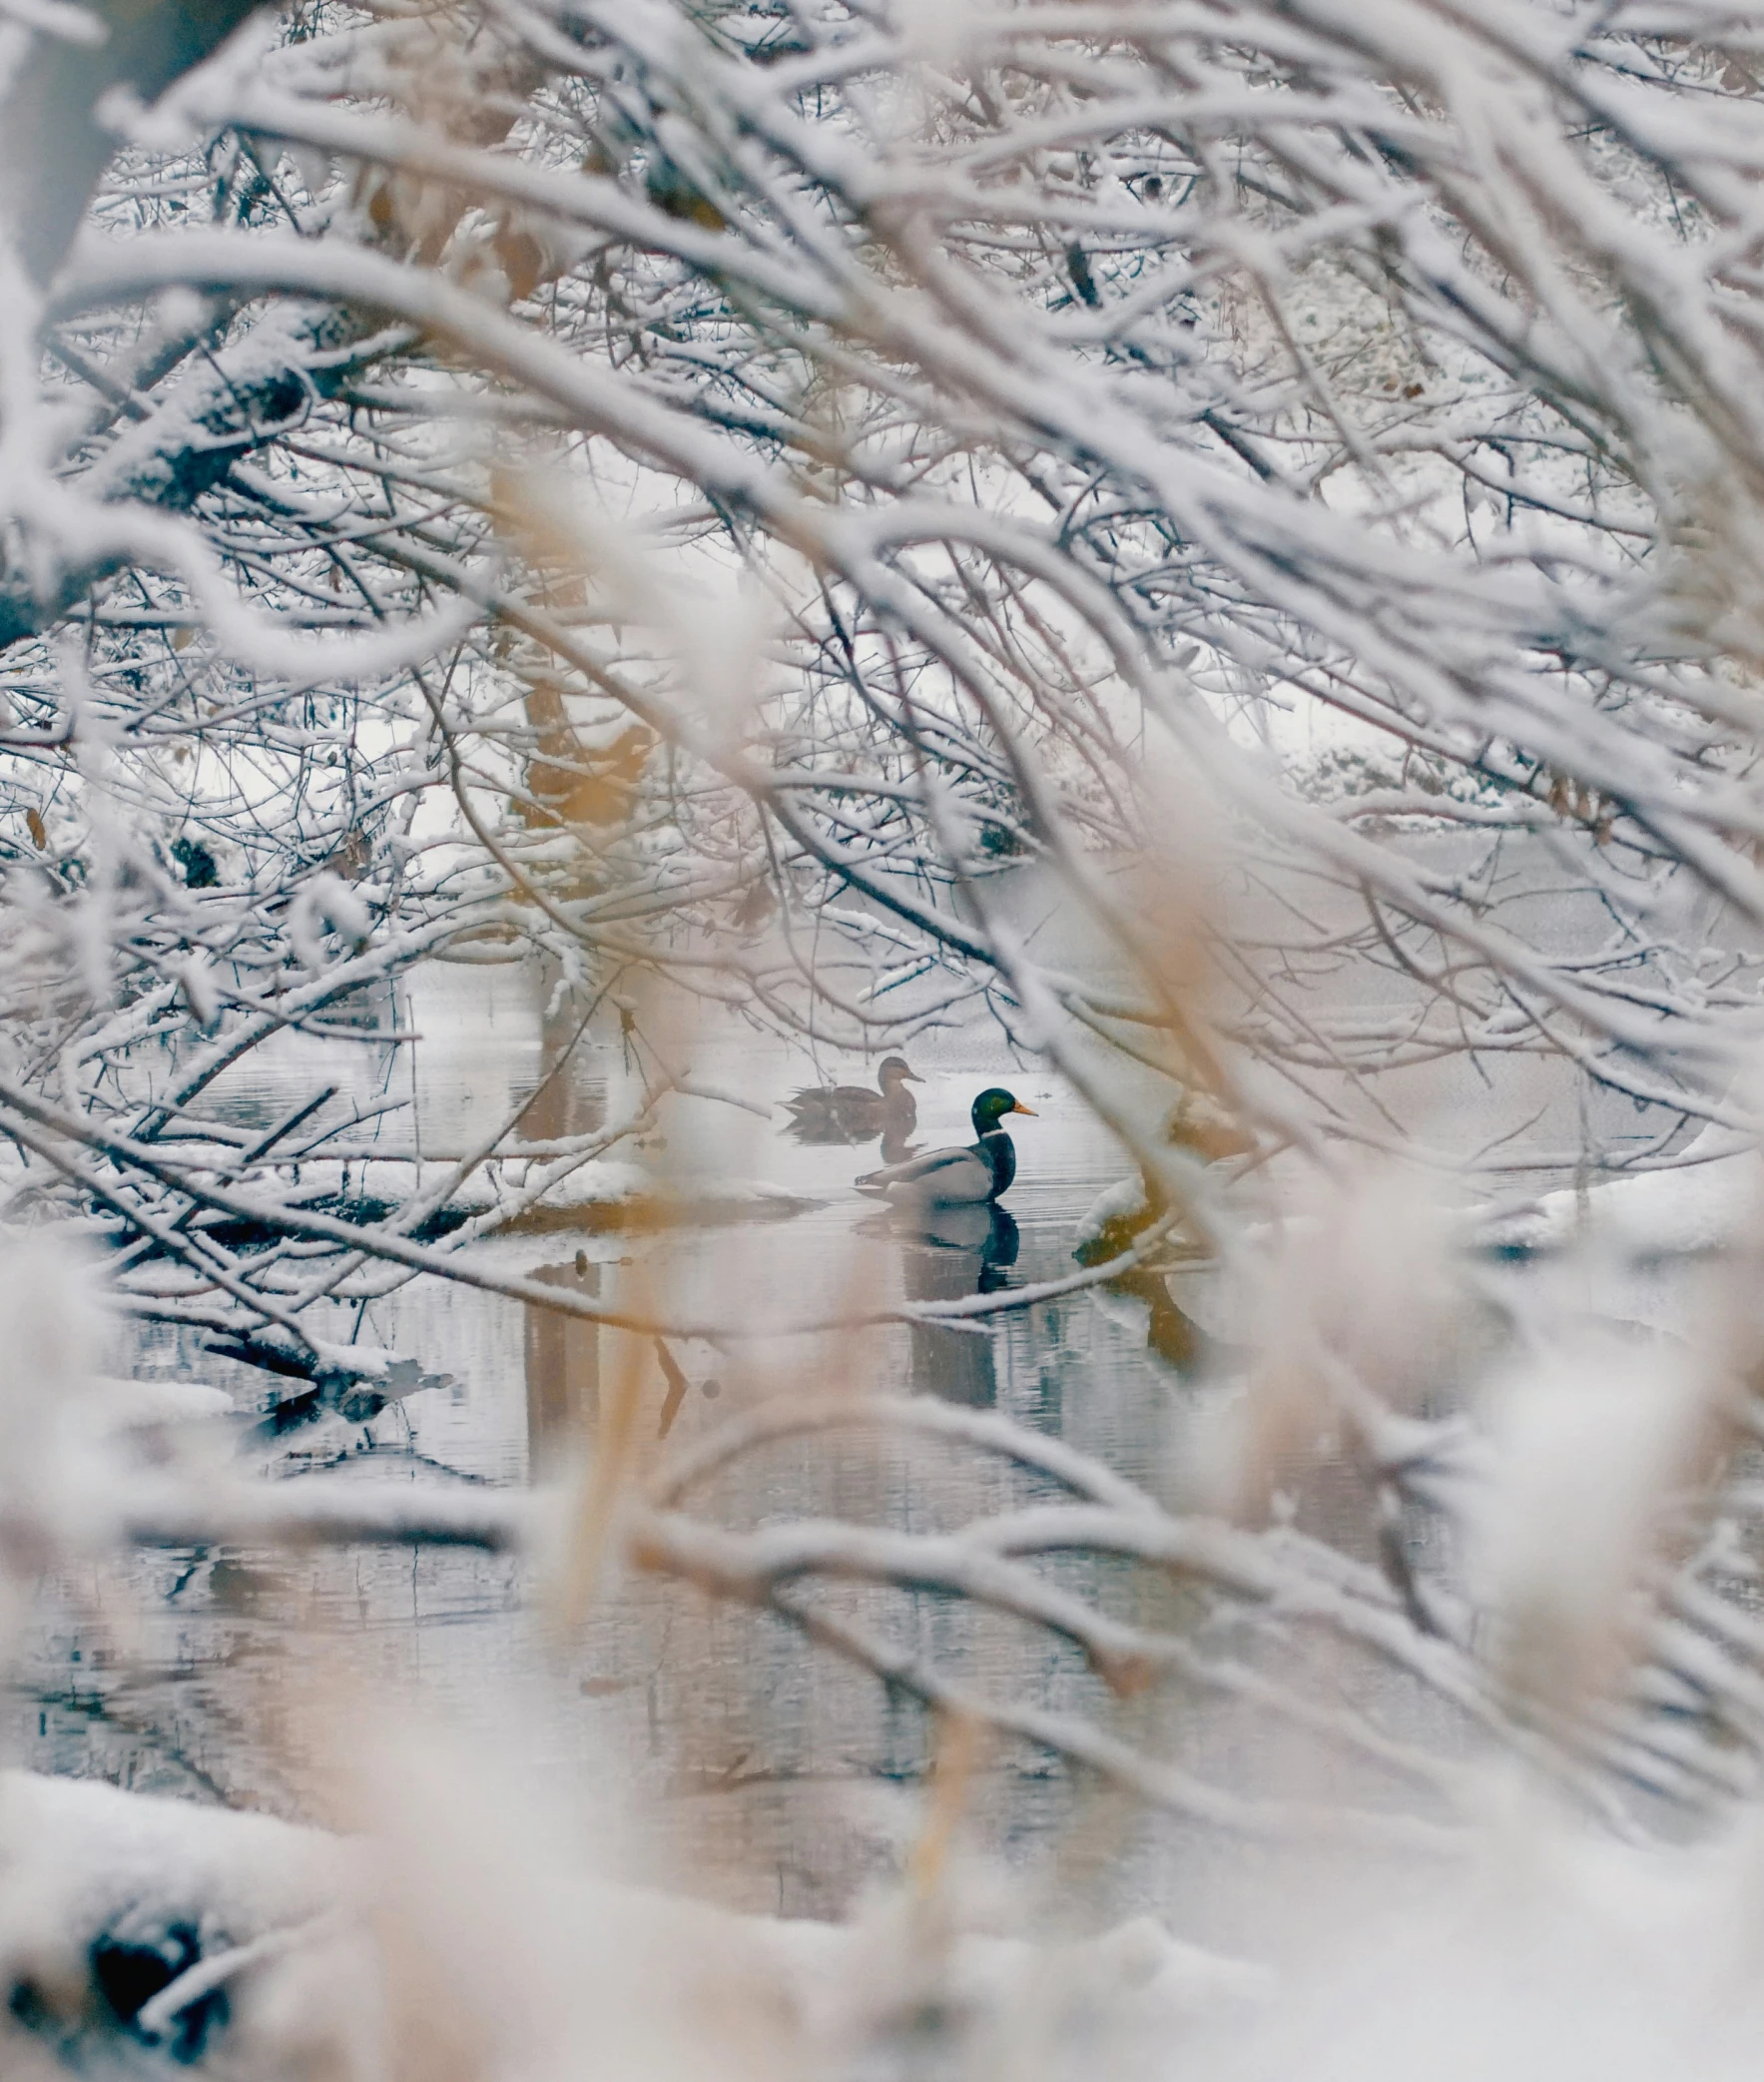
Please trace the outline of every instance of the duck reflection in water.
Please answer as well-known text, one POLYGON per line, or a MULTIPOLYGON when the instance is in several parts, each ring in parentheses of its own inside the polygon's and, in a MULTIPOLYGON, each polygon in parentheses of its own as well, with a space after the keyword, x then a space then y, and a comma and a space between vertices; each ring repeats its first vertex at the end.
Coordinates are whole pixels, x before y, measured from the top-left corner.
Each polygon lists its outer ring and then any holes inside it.
MULTIPOLYGON (((953 1300, 1000 1290, 1019 1253, 1020 1234, 1008 1210, 993 1203, 899 1209, 875 1226, 891 1232, 900 1239, 903 1293, 911 1300, 953 1300)), ((913 1323, 910 1327, 910 1390, 976 1408, 993 1405, 997 1391, 991 1326, 958 1327, 935 1323, 913 1323)))
MULTIPOLYGON (((866 1131, 853 1130, 837 1122, 792 1119, 780 1131, 799 1144, 859 1146, 875 1137, 878 1129, 874 1124, 866 1131)), ((893 1115, 882 1126, 879 1146, 880 1160, 884 1167, 905 1162, 918 1153, 920 1145, 912 1140, 915 1122, 893 1115)))

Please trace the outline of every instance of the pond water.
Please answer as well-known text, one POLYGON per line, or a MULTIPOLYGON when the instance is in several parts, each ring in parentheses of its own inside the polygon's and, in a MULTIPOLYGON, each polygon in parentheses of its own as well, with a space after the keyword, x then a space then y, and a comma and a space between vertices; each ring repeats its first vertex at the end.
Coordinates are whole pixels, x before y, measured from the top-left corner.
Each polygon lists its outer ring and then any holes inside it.
MULTIPOLYGON (((867 1875, 899 1861, 933 1738, 922 1714, 763 1615, 713 1605, 682 1587, 636 1580, 607 1585, 579 1630, 560 1640, 530 1566, 473 1552, 352 1549, 288 1558, 215 1552, 149 1555, 63 1574, 42 1587, 9 1711, 13 1753, 31 1766, 280 1811, 309 1811, 313 1760, 385 1697, 432 1716, 541 1780, 640 1814, 652 1872, 747 1907, 826 1915, 846 1909, 867 1875)), ((995 1031, 971 1026, 918 1041, 919 1145, 968 1140, 967 1107, 980 1085, 1005 1082, 1037 1115, 1015 1123, 1020 1169, 1004 1214, 958 1211, 927 1228, 894 1220, 851 1187, 877 1148, 804 1145, 771 1118, 703 1098, 671 1097, 639 1155, 684 1194, 730 1178, 786 1188, 789 1215, 500 1238, 477 1247, 494 1262, 675 1319, 778 1325, 1066 1275, 1078 1217, 1128 1167, 1113 1140, 1045 1070, 1011 1058, 995 1031)), ((1176 1301, 1082 1292, 995 1318, 980 1330, 896 1323, 839 1335, 676 1345, 684 1393, 646 1359, 643 1457, 704 1431, 749 1398, 790 1386, 864 1385, 1002 1412, 1164 1490, 1207 1347, 1207 1286, 1194 1280, 1176 1301)), ((325 1334, 382 1344, 449 1378, 354 1426, 333 1418, 239 1447, 285 1480, 314 1468, 453 1485, 569 1478, 630 1342, 611 1331, 426 1277, 335 1319, 325 1334)), ((530 1097, 569 1021, 544 1018, 544 983, 527 969, 432 968, 400 1009, 421 1037, 414 1050, 280 1039, 213 1096, 218 1111, 266 1125, 329 1083, 334 1111, 387 1096, 413 1100, 381 1123, 388 1146, 451 1154, 530 1097)), ((1146 1822, 1042 1754, 1011 1750, 989 1758, 976 1813, 994 1851, 1037 1878, 1048 1915, 1086 1920, 1146 1901, 1218 1919, 1218 1857, 1198 1832, 1146 1822)), ((1072 1652, 946 1601, 857 1595, 860 1609, 994 1693, 1082 1710, 1232 1784, 1291 1775, 1295 1761, 1243 1715, 1160 1689, 1134 1702, 1110 1701, 1072 1652)), ((918 1446, 816 1442, 777 1448, 744 1462, 700 1501, 731 1524, 806 1513, 917 1528, 956 1524, 1028 1493, 1000 1466, 918 1446)), ((596 1024, 522 1120, 526 1136, 578 1132, 626 1116, 651 1050, 767 1107, 817 1072, 806 1051, 677 1011, 631 1033, 596 1024)), ((117 1371, 218 1382, 251 1412, 274 1390, 263 1375, 206 1354, 191 1334, 147 1326, 122 1333, 117 1371)), ((1088 1563, 1074 1578, 1112 1610, 1166 1621, 1188 1595, 1088 1563)), ((1350 1543, 1365 1517, 1365 1498, 1346 1470, 1307 1504, 1350 1543)), ((1365 1677, 1334 1667, 1314 1674, 1327 1688, 1365 1677)), ((830 1073, 855 1081, 864 1066, 835 1057, 830 1073)))

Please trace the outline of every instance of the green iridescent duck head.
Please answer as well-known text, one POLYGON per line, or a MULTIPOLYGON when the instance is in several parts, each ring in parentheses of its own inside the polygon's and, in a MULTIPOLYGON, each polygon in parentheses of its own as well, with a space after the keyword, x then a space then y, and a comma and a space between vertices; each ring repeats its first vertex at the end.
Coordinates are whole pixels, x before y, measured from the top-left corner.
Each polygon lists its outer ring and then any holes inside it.
POLYGON ((1005 1115, 1020 1114, 1034 1117, 1033 1110, 1022 1104, 1008 1090, 998 1087, 989 1087, 981 1092, 973 1102, 970 1115, 976 1136, 983 1136, 998 1129, 1005 1115))

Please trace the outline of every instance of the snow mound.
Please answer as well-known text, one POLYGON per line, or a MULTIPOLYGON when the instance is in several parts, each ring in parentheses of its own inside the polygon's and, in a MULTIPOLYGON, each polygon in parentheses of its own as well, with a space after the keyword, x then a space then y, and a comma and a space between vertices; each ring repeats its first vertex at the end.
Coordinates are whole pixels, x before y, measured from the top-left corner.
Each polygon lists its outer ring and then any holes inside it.
POLYGON ((1725 1248, 1764 1218, 1764 1158, 1752 1150, 1596 1184, 1582 1193, 1567 1189, 1551 1192, 1524 1211, 1483 1225, 1481 1240, 1486 1247, 1514 1254, 1538 1254, 1581 1243, 1631 1259, 1691 1255, 1725 1248))
MULTIPOLYGON (((817 1203, 767 1181, 718 1175, 686 1179, 663 1177, 636 1163, 599 1157, 572 1165, 550 1158, 507 1156, 479 1164, 450 1193, 446 1204, 454 1216, 510 1227, 609 1226, 638 1211, 676 1222, 710 1222, 791 1215, 817 1203)), ((393 1157, 347 1162, 324 1160, 287 1167, 277 1175, 276 1198, 301 1205, 330 1208, 397 1206, 416 1194, 437 1195, 447 1189, 456 1166, 444 1160, 393 1157)), ((273 1205, 266 1196, 265 1219, 273 1219, 273 1205)))
MULTIPOLYGON (((51 2050, 65 2071, 137 2074, 189 2070, 225 2045, 229 2073, 271 2075, 279 2058, 305 2052, 279 2026, 267 2034, 251 2013, 273 1972, 290 1973, 295 1936, 313 1961, 325 1917, 350 1889, 355 1852, 334 1838, 275 1819, 124 1792, 104 1783, 0 1772, 0 1856, 8 1881, 0 1911, 0 1965, 10 1995, 0 2018, 0 2073, 30 2072, 38 2049, 51 2050)), ((336 2002, 351 1970, 332 1935, 323 1963, 336 2002)))
POLYGON ((1150 1211, 1142 1175, 1134 1174, 1118 1181, 1098 1194, 1080 1218, 1073 1233, 1075 1248, 1082 1250, 1109 1235, 1137 1226, 1150 1211))
POLYGON ((453 2023, 491 2032, 484 2072, 523 2082, 590 2071, 613 2082, 795 2070, 848 2072, 856 2055, 939 2015, 949 2033, 1023 2028, 1092 2049, 1167 2048, 1172 2030, 1265 2002, 1274 1984, 1262 1969, 1178 1942, 1147 1916, 1079 1941, 1045 1943, 962 1932, 910 1891, 885 1892, 847 1926, 740 1914, 676 1895, 591 1880, 558 1868, 481 1868, 477 1835, 508 1857, 493 1828, 495 1802, 409 1837, 395 1814, 375 1817, 385 1839, 340 1838, 274 1819, 119 1791, 106 1784, 0 1773, 0 1959, 12 1997, 0 2010, 0 2074, 50 2072, 32 2057, 46 2051, 79 2071, 147 2076, 197 2070, 244 2082, 320 2075, 389 2082, 387 2026, 401 2033, 410 1997, 420 1997, 437 2051, 453 2023), (732 2018, 740 2028, 749 2059, 728 2059, 732 2018), (471 1872, 481 1884, 456 1898, 449 1889, 471 1872), (408 1941, 420 1941, 413 1980, 408 1941))
POLYGON ((102 1437, 117 1433, 208 1421, 232 1415, 235 1407, 232 1397, 219 1387, 195 1382, 161 1380, 145 1381, 100 1379, 79 1401, 79 1415, 85 1429, 102 1437))

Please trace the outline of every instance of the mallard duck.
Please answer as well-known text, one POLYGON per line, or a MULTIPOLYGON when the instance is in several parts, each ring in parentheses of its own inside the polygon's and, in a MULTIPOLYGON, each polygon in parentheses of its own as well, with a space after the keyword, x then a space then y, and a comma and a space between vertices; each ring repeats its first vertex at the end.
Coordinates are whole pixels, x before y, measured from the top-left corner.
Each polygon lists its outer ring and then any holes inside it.
POLYGON ((851 1085, 802 1088, 785 1102, 796 1128, 816 1138, 860 1140, 883 1130, 898 1141, 909 1134, 916 1120, 915 1102, 906 1085, 920 1080, 901 1056, 889 1054, 879 1066, 877 1089, 851 1085))
POLYGON ((933 1205, 975 1204, 993 1201, 1009 1188, 1015 1176, 1015 1146, 1000 1124, 1003 1117, 1012 1113, 1035 1116, 1007 1090, 990 1086, 974 1099, 970 1115, 977 1139, 971 1146, 938 1149, 859 1178, 856 1183, 860 1190, 895 1201, 933 1205))

